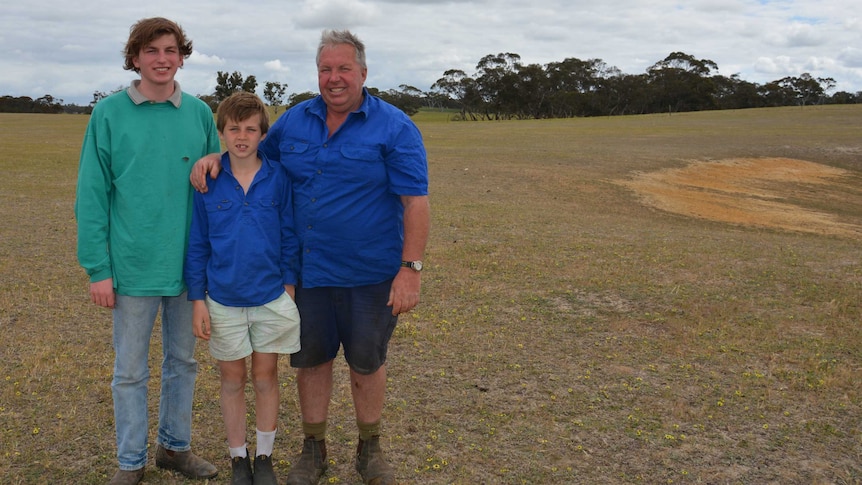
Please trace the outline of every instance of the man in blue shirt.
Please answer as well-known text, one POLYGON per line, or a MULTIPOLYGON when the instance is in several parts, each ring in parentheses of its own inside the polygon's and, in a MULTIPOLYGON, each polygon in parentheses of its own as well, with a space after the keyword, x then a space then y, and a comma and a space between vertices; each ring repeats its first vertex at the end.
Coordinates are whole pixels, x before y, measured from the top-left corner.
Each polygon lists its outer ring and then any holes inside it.
MULTIPOLYGON (((319 96, 291 108, 276 121, 260 148, 268 157, 285 165, 293 184, 296 227, 301 243, 301 270, 295 298, 301 315, 301 351, 291 356, 291 365, 298 368, 297 379, 305 439, 301 456, 288 475, 287 484, 315 484, 327 467, 325 432, 332 386, 333 362, 341 346, 348 363, 359 435, 355 467, 365 483, 395 484, 394 472, 381 451, 379 441, 386 383, 386 353, 399 314, 415 308, 420 298, 422 259, 430 227, 426 152, 419 131, 406 114, 368 93, 364 86, 367 74, 364 44, 349 31, 324 31, 317 53, 319 96)), ((217 174, 219 168, 213 156, 196 163, 191 180, 198 190, 205 191, 206 173, 217 174)))

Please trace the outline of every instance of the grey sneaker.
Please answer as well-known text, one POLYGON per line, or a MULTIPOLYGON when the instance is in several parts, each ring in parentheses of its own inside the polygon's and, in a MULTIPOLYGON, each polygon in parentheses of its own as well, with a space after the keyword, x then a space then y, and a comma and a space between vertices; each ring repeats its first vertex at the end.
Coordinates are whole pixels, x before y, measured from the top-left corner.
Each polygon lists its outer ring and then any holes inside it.
POLYGON ((287 478, 286 485, 316 485, 328 466, 326 459, 326 447, 325 440, 317 441, 312 437, 304 439, 302 451, 297 461, 288 474, 287 478))
POLYGON ((189 478, 196 479, 206 479, 213 478, 218 474, 218 470, 214 465, 199 457, 190 451, 181 452, 175 451, 168 451, 161 445, 157 445, 155 460, 156 466, 163 469, 177 471, 189 478))
POLYGON ((277 481, 273 465, 271 456, 263 455, 257 455, 254 460, 254 464, 253 485, 277 485, 277 481))
POLYGON ((253 485, 253 477, 250 458, 247 453, 247 457, 235 457, 231 458, 231 467, 232 475, 230 485, 253 485))
POLYGON ((375 436, 367 441, 359 439, 356 454, 356 463, 355 468, 362 478, 364 484, 369 485, 393 485, 396 483, 393 469, 387 462, 379 443, 379 436, 375 436))
POLYGON ((137 485, 143 479, 144 473, 144 467, 137 470, 118 470, 113 476, 109 482, 109 485, 137 485))

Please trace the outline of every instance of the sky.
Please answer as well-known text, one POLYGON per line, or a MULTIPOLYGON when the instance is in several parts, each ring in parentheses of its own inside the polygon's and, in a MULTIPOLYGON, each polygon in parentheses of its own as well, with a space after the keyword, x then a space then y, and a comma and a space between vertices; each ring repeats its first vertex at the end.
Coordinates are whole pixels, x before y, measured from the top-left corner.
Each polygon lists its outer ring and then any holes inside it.
POLYGON ((88 105, 96 91, 111 92, 128 85, 138 75, 124 70, 122 51, 132 24, 143 17, 164 16, 179 23, 193 42, 193 53, 176 76, 184 91, 197 95, 214 93, 217 71, 256 76, 260 95, 267 80, 287 85, 286 93, 317 92, 315 54, 322 29, 350 29, 366 44, 368 75, 366 86, 387 90, 409 85, 426 92, 448 69, 459 69, 472 76, 483 56, 500 53, 518 53, 523 64, 544 64, 575 58, 583 60, 598 59, 626 74, 640 74, 675 51, 718 64, 717 73, 760 84, 805 73, 817 78, 832 78, 837 82, 834 91, 862 92, 862 15, 857 0, 652 0, 648 1, 602 0, 261 0, 249 1, 150 0, 142 2, 43 0, 36 2, 13 0, 4 3, 0 20, 0 95, 39 97, 48 94, 68 104, 88 105))

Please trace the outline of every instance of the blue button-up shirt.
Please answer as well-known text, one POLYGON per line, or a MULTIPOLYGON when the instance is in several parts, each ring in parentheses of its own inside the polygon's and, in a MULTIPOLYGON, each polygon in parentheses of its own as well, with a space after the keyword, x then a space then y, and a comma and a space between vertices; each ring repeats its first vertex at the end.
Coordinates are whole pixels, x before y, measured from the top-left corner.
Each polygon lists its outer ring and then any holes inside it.
POLYGON ((258 306, 271 302, 283 294, 285 284, 295 285, 298 281, 298 269, 299 241, 294 230, 291 188, 287 175, 280 165, 269 160, 261 153, 262 164, 246 193, 232 173, 229 156, 226 152, 221 159, 223 171, 216 180, 210 180, 208 192, 203 194, 195 192, 189 243, 184 271, 189 300, 202 300, 207 293, 214 300, 224 305, 243 307, 258 306))
POLYGON ((329 134, 326 124, 326 105, 320 96, 299 104, 286 112, 274 123, 260 147, 269 158, 280 161, 287 170, 293 186, 296 224, 301 243, 301 284, 305 287, 352 287, 379 283, 393 277, 400 267, 403 244, 403 206, 399 196, 422 196, 428 194, 427 157, 419 130, 405 113, 365 91, 362 106, 350 115, 336 133, 329 134))

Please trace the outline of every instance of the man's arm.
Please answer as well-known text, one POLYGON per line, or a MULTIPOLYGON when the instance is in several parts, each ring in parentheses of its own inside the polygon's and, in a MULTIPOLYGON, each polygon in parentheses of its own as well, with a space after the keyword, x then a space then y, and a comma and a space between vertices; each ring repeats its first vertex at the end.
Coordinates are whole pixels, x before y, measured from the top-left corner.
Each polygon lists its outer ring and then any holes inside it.
MULTIPOLYGON (((430 205, 428 196, 401 196, 401 200, 404 207, 403 221, 404 225, 404 244, 402 254, 402 261, 422 260, 430 230, 430 205)), ((392 306, 392 315, 397 315, 411 310, 419 303, 421 286, 421 273, 409 268, 402 267, 394 279, 387 305, 392 306)))

